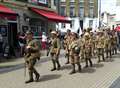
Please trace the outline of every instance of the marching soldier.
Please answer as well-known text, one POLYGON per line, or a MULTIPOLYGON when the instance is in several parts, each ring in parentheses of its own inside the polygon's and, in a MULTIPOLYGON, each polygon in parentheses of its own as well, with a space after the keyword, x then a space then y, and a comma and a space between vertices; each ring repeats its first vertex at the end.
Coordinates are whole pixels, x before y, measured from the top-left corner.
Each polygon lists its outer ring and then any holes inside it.
POLYGON ((69 52, 70 54, 69 46, 71 43, 71 31, 69 30, 67 30, 67 35, 65 35, 64 40, 64 47, 66 52, 66 56, 67 60, 66 64, 69 64, 69 52))
POLYGON ((77 38, 77 34, 76 33, 72 33, 72 44, 71 42, 69 49, 70 47, 70 56, 72 67, 72 71, 69 73, 72 74, 76 73, 75 68, 75 64, 77 64, 78 68, 78 72, 81 72, 81 68, 79 55, 80 51, 80 47, 78 43, 79 42, 77 38))
POLYGON ((111 49, 112 51, 111 47, 112 49, 111 38, 112 37, 106 30, 105 35, 105 46, 106 58, 110 57, 111 58, 112 58, 112 54, 111 49))
POLYGON ((91 60, 92 54, 92 41, 90 37, 90 35, 87 31, 84 35, 84 39, 83 44, 84 53, 86 65, 85 67, 88 67, 88 63, 89 61, 91 68, 93 65, 91 60))
POLYGON ((51 37, 51 43, 50 52, 53 65, 53 69, 52 67, 51 71, 60 70, 60 66, 61 68, 59 61, 60 47, 60 41, 58 37, 57 38, 57 34, 56 31, 52 31, 51 34, 52 39, 51 37), (56 69, 56 65, 57 63, 57 67, 56 69))
POLYGON ((114 30, 113 32, 112 30, 112 39, 111 37, 112 45, 112 52, 113 56, 115 54, 117 54, 117 35, 114 30))
POLYGON ((98 62, 98 64, 101 60, 100 61, 101 55, 104 62, 105 60, 104 55, 105 41, 104 33, 101 31, 100 32, 99 30, 98 35, 96 39, 96 46, 97 50, 98 62))
POLYGON ((29 80, 24 83, 29 83, 34 81, 33 77, 33 73, 34 73, 36 77, 35 80, 36 81, 38 81, 40 76, 39 74, 34 67, 36 63, 37 59, 40 59, 40 43, 35 39, 33 39, 33 34, 30 30, 26 32, 27 43, 26 48, 25 62, 28 68, 29 74, 29 80))

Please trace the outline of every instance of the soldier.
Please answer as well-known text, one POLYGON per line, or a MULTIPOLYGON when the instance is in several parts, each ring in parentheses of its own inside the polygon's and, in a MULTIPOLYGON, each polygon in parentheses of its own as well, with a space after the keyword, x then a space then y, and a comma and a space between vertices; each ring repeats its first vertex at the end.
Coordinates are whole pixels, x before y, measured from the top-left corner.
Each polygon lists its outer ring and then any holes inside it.
POLYGON ((72 66, 72 71, 69 73, 72 74, 76 73, 75 68, 75 64, 77 64, 78 68, 78 72, 81 72, 81 67, 80 62, 79 58, 80 60, 79 56, 80 50, 80 46, 78 45, 79 43, 77 42, 79 42, 77 38, 77 34, 76 33, 72 33, 72 44, 71 42, 69 49, 70 47, 70 55, 71 63, 73 67, 72 66))
POLYGON ((104 62, 105 61, 104 54, 105 43, 105 39, 103 31, 99 31, 98 34, 97 38, 96 39, 96 44, 95 44, 97 49, 98 63, 102 60, 100 60, 101 55, 104 62))
POLYGON ((85 67, 88 67, 88 61, 89 61, 91 68, 93 65, 91 60, 92 54, 92 41, 90 37, 90 35, 87 31, 84 35, 84 39, 83 44, 84 53, 86 65, 85 67))
POLYGON ((26 32, 27 43, 26 48, 25 62, 28 68, 29 74, 29 80, 24 83, 29 83, 34 81, 33 77, 33 73, 34 73, 36 77, 35 79, 36 83, 39 79, 40 75, 39 74, 34 67, 36 63, 37 59, 40 59, 40 43, 35 39, 33 39, 33 34, 30 30, 26 32))
POLYGON ((57 34, 56 31, 52 31, 51 34, 52 39, 51 37, 51 43, 50 52, 52 60, 53 65, 53 69, 52 67, 51 71, 55 71, 57 69, 58 70, 60 70, 60 66, 61 68, 59 61, 60 47, 60 41, 58 37, 57 38, 57 34), (56 69, 56 64, 57 64, 57 68, 56 69))
POLYGON ((117 33, 116 35, 115 31, 110 32, 112 33, 112 39, 111 37, 112 43, 112 52, 113 56, 115 54, 117 54, 117 33))
POLYGON ((71 43, 71 29, 70 31, 68 28, 67 33, 64 38, 64 49, 65 47, 67 61, 66 64, 69 64, 69 55, 70 49, 69 51, 69 46, 71 43))
POLYGON ((108 58, 108 57, 112 58, 111 48, 112 48, 111 40, 111 36, 106 30, 105 35, 105 46, 106 58, 108 58))

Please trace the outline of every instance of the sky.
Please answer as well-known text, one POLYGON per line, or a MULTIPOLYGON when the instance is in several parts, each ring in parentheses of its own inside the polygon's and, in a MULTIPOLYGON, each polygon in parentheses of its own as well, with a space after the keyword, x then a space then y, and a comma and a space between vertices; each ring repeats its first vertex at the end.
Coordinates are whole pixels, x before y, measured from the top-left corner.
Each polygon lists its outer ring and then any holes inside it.
POLYGON ((107 11, 107 12, 112 14, 116 13, 116 0, 101 0, 101 12, 103 12, 107 11))

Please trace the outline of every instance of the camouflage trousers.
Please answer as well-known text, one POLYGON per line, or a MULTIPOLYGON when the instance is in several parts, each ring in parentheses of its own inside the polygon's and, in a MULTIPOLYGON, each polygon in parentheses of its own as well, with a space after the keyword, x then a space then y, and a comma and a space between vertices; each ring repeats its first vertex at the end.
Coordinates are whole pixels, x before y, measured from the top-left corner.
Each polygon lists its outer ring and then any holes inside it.
POLYGON ((71 56, 70 54, 71 64, 76 64, 80 62, 80 59, 79 54, 72 54, 71 56))

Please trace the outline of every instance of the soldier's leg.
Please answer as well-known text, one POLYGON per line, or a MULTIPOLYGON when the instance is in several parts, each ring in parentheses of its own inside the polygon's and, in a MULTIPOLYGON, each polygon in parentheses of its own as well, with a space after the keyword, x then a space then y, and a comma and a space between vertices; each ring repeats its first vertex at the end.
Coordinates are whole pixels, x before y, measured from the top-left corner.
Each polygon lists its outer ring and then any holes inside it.
POLYGON ((69 73, 72 74, 76 73, 75 68, 74 56, 71 55, 70 57, 71 59, 72 71, 69 73))
POLYGON ((89 58, 85 57, 85 64, 86 62, 85 68, 89 67, 88 66, 88 59, 89 58))
POLYGON ((89 60, 90 66, 91 68, 93 65, 91 58, 87 59, 89 60))
POLYGON ((101 49, 102 57, 103 61, 105 61, 104 54, 104 48, 101 49))
POLYGON ((56 65, 55 61, 54 54, 51 54, 51 56, 53 67, 51 70, 51 71, 55 71, 56 69, 56 65))
POLYGON ((69 53, 66 53, 67 61, 65 64, 69 64, 69 53))
POLYGON ((36 62, 35 58, 31 63, 33 64, 33 72, 35 75, 36 76, 35 81, 37 82, 39 79, 40 75, 34 67, 34 66, 36 62))
POLYGON ((29 80, 24 83, 29 83, 34 81, 33 76, 33 67, 31 62, 29 61, 28 60, 27 64, 29 75, 29 80))
POLYGON ((117 54, 117 43, 115 46, 115 54, 117 54))
POLYGON ((100 63, 100 49, 98 47, 97 51, 98 63, 100 63))
POLYGON ((74 57, 76 65, 77 63, 78 68, 78 72, 82 72, 81 71, 80 59, 79 54, 75 54, 74 57))
POLYGON ((59 59, 59 55, 58 57, 57 55, 55 60, 57 64, 57 70, 60 70, 61 64, 60 66, 59 59))
POLYGON ((107 47, 105 51, 106 55, 106 58, 108 58, 108 54, 109 52, 107 47))

